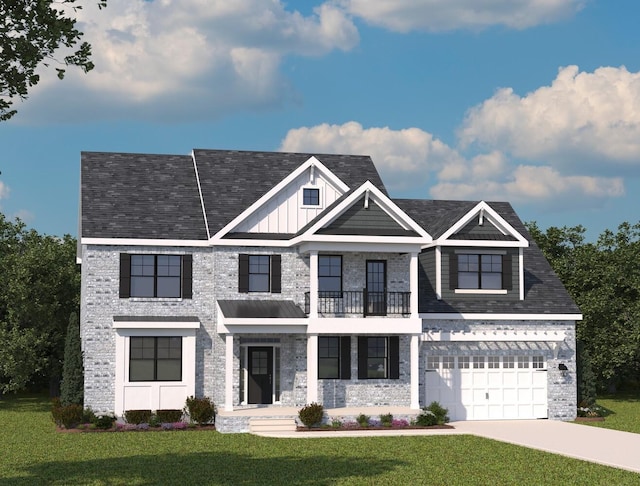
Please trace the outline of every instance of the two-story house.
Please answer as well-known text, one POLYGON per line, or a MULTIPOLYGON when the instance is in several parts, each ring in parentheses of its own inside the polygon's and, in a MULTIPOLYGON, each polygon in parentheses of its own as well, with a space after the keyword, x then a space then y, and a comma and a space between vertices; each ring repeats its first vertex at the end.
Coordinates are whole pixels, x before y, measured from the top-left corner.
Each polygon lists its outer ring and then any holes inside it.
MULTIPOLYGON (((360 156, 206 150, 194 150, 190 156, 83 152, 81 159, 79 258, 82 267, 81 332, 84 353, 86 406, 122 415, 126 410, 183 408, 187 396, 210 396, 223 413, 259 406, 294 407, 317 401, 328 408, 393 406, 416 410, 436 399, 448 409, 452 420, 526 418, 574 419, 576 411, 575 322, 581 318, 579 311, 508 203, 391 199, 370 157, 360 156)), ((218 421, 219 430, 246 430, 236 422, 218 421)))

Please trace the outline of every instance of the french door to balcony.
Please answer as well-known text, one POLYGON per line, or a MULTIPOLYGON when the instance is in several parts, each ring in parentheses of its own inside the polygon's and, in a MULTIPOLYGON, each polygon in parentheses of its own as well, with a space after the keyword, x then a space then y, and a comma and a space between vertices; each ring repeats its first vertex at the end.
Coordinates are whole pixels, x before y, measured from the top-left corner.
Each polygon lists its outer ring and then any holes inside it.
POLYGON ((383 316, 387 314, 386 293, 386 261, 382 260, 367 260, 366 279, 366 309, 367 315, 374 315, 383 316))

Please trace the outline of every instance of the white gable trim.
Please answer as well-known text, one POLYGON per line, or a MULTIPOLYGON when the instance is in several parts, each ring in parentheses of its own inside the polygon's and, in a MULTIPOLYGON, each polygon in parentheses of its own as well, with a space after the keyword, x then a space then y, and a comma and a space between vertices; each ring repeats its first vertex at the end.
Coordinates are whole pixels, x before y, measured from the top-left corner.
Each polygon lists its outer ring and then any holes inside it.
POLYGON ((438 239, 438 243, 444 246, 487 246, 487 241, 452 240, 448 239, 459 231, 475 217, 486 219, 505 235, 509 235, 516 238, 516 242, 492 241, 490 246, 503 247, 529 247, 529 241, 512 227, 509 223, 484 201, 480 201, 477 205, 468 212, 442 235, 438 239))
POLYGON ((350 188, 314 156, 312 156, 296 169, 244 211, 214 235, 211 239, 212 243, 222 239, 224 235, 230 232, 253 214, 285 188, 299 176, 308 170, 314 169, 314 177, 318 177, 317 170, 324 175, 329 182, 342 191, 347 192, 350 188))
MULTIPOLYGON (((370 181, 367 181, 348 196, 339 204, 318 221, 301 236, 304 241, 328 241, 337 240, 336 235, 315 235, 316 232, 324 227, 329 225, 334 221, 355 203, 358 199, 364 195, 368 195, 368 201, 372 200, 386 213, 398 223, 401 227, 415 231, 420 237, 420 239, 424 244, 432 242, 432 238, 427 232, 392 201, 370 181)), ((373 241, 374 237, 368 236, 362 241, 373 241)), ((402 241, 402 237, 385 237, 397 240, 402 241)), ((338 238, 344 240, 344 236, 338 238)))
POLYGON ((143 239, 121 238, 81 238, 80 243, 82 245, 102 245, 125 246, 156 246, 193 247, 205 247, 209 246, 209 242, 206 240, 183 240, 161 239, 143 239))

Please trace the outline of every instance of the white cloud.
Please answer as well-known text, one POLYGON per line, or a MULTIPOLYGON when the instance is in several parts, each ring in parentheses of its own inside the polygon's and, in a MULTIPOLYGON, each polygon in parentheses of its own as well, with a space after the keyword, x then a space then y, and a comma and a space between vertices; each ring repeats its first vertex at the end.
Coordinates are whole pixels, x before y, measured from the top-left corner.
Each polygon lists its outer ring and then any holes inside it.
POLYGON ((340 4, 353 15, 358 16, 372 24, 381 26, 394 31, 403 32, 422 30, 434 32, 462 29, 476 30, 498 25, 516 29, 522 29, 541 24, 550 23, 567 18, 579 11, 584 5, 584 0, 427 0, 420 1, 412 0, 340 0, 340 4))
POLYGON ((563 167, 590 165, 594 169, 606 170, 612 165, 640 167, 640 73, 630 73, 626 68, 602 67, 592 73, 580 72, 577 66, 560 68, 558 75, 551 85, 539 88, 523 97, 518 96, 511 88, 500 89, 494 96, 469 111, 459 133, 462 146, 474 144, 484 148, 497 148, 520 158, 551 161, 563 167))
POLYGON ((67 79, 60 83, 52 72, 43 73, 42 83, 32 91, 30 102, 18 107, 23 117, 33 120, 60 121, 60 112, 74 111, 74 115, 94 118, 115 116, 124 113, 129 117, 144 117, 158 119, 163 116, 196 118, 201 117, 215 118, 231 110, 256 109, 291 100, 293 90, 279 71, 281 60, 287 55, 320 56, 336 49, 349 50, 360 42, 357 29, 344 11, 329 3, 317 7, 312 15, 306 17, 295 11, 287 10, 280 0, 183 0, 177 1, 109 0, 107 9, 86 8, 78 12, 78 25, 93 48, 93 59, 97 67, 86 76, 76 69, 68 70, 67 79))
POLYGON ((551 166, 518 165, 498 149, 466 159, 458 150, 447 145, 429 133, 417 128, 394 130, 387 127, 363 128, 362 124, 353 121, 340 125, 323 124, 312 127, 304 127, 290 130, 278 150, 299 152, 364 154, 371 156, 389 190, 396 194, 400 191, 409 191, 431 186, 430 193, 433 198, 443 199, 506 200, 519 203, 534 203, 539 206, 556 207, 561 204, 565 207, 574 206, 591 207, 600 205, 604 200, 624 196, 624 183, 621 177, 601 177, 561 173, 551 166))
POLYGON ((10 188, 4 183, 1 180, 0 183, 0 199, 5 199, 9 197, 10 188))
POLYGON ((539 206, 554 207, 558 210, 570 207, 594 207, 600 205, 604 200, 624 196, 624 180, 619 177, 606 177, 563 175, 550 166, 530 166, 520 165, 513 168, 500 170, 493 174, 486 172, 483 177, 476 177, 472 175, 457 182, 441 182, 431 188, 431 196, 440 199, 468 199, 505 200, 516 203, 534 203, 539 206))
POLYGON ((342 153, 370 155, 375 163, 385 183, 390 190, 400 190, 418 187, 425 184, 432 172, 440 169, 449 163, 457 163, 460 158, 458 153, 429 133, 417 128, 409 128, 401 130, 393 130, 387 127, 363 128, 361 124, 353 121, 338 125, 323 124, 312 127, 304 127, 290 130, 281 144, 280 150, 293 152, 342 153))

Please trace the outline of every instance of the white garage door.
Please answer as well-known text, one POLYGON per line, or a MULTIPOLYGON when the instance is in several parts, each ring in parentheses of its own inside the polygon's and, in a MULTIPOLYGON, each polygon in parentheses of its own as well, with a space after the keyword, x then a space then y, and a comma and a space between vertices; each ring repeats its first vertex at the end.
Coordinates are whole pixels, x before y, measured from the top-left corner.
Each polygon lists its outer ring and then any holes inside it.
POLYGON ((436 401, 449 410, 450 420, 483 420, 547 418, 547 381, 546 364, 543 356, 485 356, 466 357, 434 356, 427 356, 425 388, 425 396, 426 404, 436 401))

